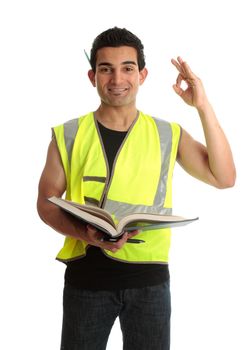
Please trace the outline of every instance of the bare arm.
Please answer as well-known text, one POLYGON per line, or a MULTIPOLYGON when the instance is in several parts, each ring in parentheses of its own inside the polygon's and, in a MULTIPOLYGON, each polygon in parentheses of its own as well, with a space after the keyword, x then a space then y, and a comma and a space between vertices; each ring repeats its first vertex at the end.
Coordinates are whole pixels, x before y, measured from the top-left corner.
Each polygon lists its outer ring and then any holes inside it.
POLYGON ((184 129, 183 131, 178 152, 178 161, 183 168, 191 175, 209 184, 219 188, 225 188, 233 186, 235 182, 236 172, 231 150, 227 139, 218 121, 213 109, 208 100, 201 81, 191 70, 187 63, 178 57, 178 62, 172 59, 172 62, 180 72, 177 79, 176 83, 173 87, 176 93, 188 104, 196 108, 200 118, 205 136, 206 146, 193 139, 184 129), (182 80, 185 80, 189 87, 185 91, 180 87, 182 80))
POLYGON ((79 222, 69 215, 65 213, 47 200, 48 197, 54 196, 61 197, 66 189, 66 182, 64 170, 61 161, 60 155, 57 148, 56 142, 53 138, 49 146, 46 163, 40 179, 39 186, 37 205, 39 215, 44 222, 53 228, 57 231, 65 235, 69 235, 78 239, 83 239, 83 235, 84 227, 79 222))
POLYGON ((40 218, 48 225, 58 232, 64 235, 73 237, 86 242, 91 245, 97 246, 101 248, 115 252, 123 246, 127 239, 132 237, 139 232, 137 231, 132 232, 129 234, 124 234, 122 238, 117 242, 101 242, 100 240, 103 236, 103 234, 90 225, 85 225, 80 221, 48 201, 47 198, 53 196, 61 197, 66 189, 66 182, 65 173, 61 161, 60 155, 55 141, 53 138, 49 146, 46 163, 40 179, 37 203, 37 208, 40 218))

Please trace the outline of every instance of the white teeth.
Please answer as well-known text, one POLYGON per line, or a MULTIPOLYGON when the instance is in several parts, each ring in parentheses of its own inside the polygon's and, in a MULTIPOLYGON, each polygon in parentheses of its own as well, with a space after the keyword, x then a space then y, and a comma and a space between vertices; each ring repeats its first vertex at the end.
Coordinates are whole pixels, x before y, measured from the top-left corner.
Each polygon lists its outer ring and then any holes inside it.
POLYGON ((128 89, 124 88, 112 88, 108 90, 115 93, 120 93, 125 91, 128 89))

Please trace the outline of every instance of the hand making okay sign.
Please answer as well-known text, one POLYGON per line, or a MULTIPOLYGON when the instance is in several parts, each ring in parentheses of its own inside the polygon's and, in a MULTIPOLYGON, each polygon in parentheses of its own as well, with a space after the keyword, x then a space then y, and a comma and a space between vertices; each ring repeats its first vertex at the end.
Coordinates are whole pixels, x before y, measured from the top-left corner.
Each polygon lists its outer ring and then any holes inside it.
POLYGON ((179 72, 176 82, 173 86, 174 91, 189 105, 198 108, 202 107, 207 101, 207 97, 202 83, 200 79, 194 74, 187 63, 178 55, 177 60, 173 59, 171 60, 172 64, 176 67, 179 72), (186 81, 187 87, 185 90, 181 88, 182 81, 186 81))

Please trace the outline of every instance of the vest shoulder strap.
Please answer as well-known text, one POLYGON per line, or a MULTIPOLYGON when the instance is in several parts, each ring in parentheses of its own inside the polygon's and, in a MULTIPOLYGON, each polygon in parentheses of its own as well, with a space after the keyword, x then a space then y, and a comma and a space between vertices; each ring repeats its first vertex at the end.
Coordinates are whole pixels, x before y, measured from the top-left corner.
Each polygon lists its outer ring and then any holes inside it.
POLYGON ((76 118, 69 121, 64 124, 64 134, 65 144, 68 156, 69 164, 71 164, 71 159, 72 151, 76 135, 78 130, 79 124, 79 118, 76 118))

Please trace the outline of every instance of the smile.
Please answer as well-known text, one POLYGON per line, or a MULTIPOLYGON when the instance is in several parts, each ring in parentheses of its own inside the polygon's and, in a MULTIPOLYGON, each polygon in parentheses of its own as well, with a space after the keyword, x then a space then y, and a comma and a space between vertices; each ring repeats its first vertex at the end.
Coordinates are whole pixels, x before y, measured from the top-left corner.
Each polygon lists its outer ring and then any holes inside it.
POLYGON ((128 91, 128 88, 110 88, 107 90, 113 94, 120 94, 124 92, 128 91))

